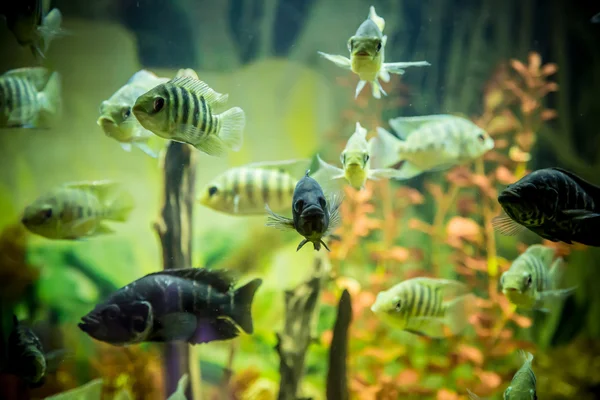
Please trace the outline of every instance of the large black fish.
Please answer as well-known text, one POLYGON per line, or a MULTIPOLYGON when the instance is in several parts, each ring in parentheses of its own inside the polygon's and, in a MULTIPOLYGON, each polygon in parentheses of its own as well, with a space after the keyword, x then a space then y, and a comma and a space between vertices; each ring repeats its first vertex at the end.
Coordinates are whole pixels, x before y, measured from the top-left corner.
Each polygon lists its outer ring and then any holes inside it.
POLYGON ((255 279, 234 291, 232 279, 223 271, 215 271, 199 268, 183 268, 163 271, 149 274, 123 287, 112 294, 92 311, 83 317, 79 327, 93 338, 115 345, 122 345, 143 342, 185 341, 194 344, 231 339, 239 335, 241 329, 250 334, 253 332, 251 305, 255 292, 262 283, 262 279, 255 279))
POLYGON ((307 242, 312 242, 315 250, 320 250, 321 244, 329 251, 327 245, 323 242, 322 238, 330 234, 340 223, 339 207, 341 203, 341 197, 334 195, 327 201, 321 187, 318 182, 309 176, 309 170, 307 170, 304 177, 298 181, 294 190, 292 202, 292 219, 276 214, 266 204, 266 209, 269 215, 268 218, 267 226, 271 226, 284 230, 295 230, 306 238, 298 245, 297 250, 301 249, 307 242))
POLYGON ((571 172, 558 168, 548 168, 535 171, 524 177, 515 183, 510 185, 500 193, 498 200, 506 214, 494 218, 493 223, 495 228, 504 235, 513 235, 526 228, 546 239, 555 242, 561 241, 567 243, 577 242, 591 246, 600 246, 600 188, 584 180, 571 172))

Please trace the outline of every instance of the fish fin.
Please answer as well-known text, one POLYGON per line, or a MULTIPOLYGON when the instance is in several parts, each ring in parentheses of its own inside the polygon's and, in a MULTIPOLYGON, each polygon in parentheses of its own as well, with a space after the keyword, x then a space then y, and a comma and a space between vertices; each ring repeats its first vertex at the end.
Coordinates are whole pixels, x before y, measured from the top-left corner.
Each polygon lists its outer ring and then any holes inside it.
POLYGON ((265 208, 266 212, 267 210, 268 216, 266 226, 270 226, 284 231, 289 230, 295 230, 295 227, 293 219, 281 216, 273 212, 266 203, 265 208))
POLYGON ((432 338, 442 338, 446 336, 444 330, 444 323, 443 319, 437 317, 425 316, 420 317, 411 317, 408 319, 406 327, 403 330, 416 335, 420 336, 424 336, 432 338))
POLYGON ((261 285, 263 281, 259 277, 249 282, 236 290, 233 295, 234 307, 232 311, 231 317, 235 323, 241 327, 246 333, 251 334, 253 333, 253 324, 251 310, 253 299, 257 290, 261 285))
POLYGON ((242 167, 251 168, 276 169, 282 171, 288 172, 290 175, 295 176, 303 174, 308 167, 311 162, 311 159, 289 159, 291 160, 271 161, 267 161, 255 162, 244 165, 242 167))
POLYGON ((475 394, 468 389, 467 388, 467 392, 470 400, 487 400, 485 399, 480 397, 475 394))
POLYGON ((458 297, 450 301, 445 304, 446 308, 445 319, 453 335, 458 335, 465 329, 468 324, 468 319, 473 309, 472 307, 476 297, 471 293, 458 297))
POLYGON ((120 143, 121 148, 125 151, 127 152, 131 152, 132 148, 132 144, 130 143, 120 143))
POLYGON ((329 196, 327 203, 327 207, 329 216, 329 223, 328 228, 325 235, 330 235, 341 223, 341 218, 340 207, 343 200, 343 195, 339 193, 334 193, 329 196))
POLYGON ((372 90, 372 94, 376 99, 380 99, 382 94, 387 97, 387 95, 386 91, 383 88, 381 84, 378 79, 373 80, 371 83, 372 90))
POLYGON ((401 160, 399 152, 402 145, 401 140, 386 130, 380 127, 377 127, 377 136, 372 138, 369 142, 369 148, 371 155, 371 166, 375 169, 389 167, 398 164, 401 160))
POLYGON ((102 235, 107 234, 114 234, 115 232, 114 230, 107 225, 103 223, 99 223, 93 233, 90 236, 102 235))
POLYGON ((42 91, 47 84, 50 76, 50 71, 43 67, 26 67, 10 70, 0 75, 4 77, 11 76, 17 78, 22 78, 27 80, 32 83, 35 87, 37 91, 42 91))
POLYGON ((416 131, 421 127, 426 124, 451 120, 458 117, 448 114, 438 114, 436 115, 417 116, 409 117, 398 117, 390 119, 388 122, 390 126, 398 135, 401 139, 405 140, 408 136, 416 131))
POLYGON ((591 22, 594 23, 600 23, 600 13, 599 13, 595 15, 591 18, 591 22))
POLYGON ((549 290, 538 292, 540 302, 544 303, 549 300, 551 301, 556 300, 561 300, 571 295, 576 291, 577 287, 570 287, 572 288, 559 289, 549 290))
POLYGON ((550 169, 558 171, 568 176, 572 179, 583 188, 586 193, 595 198, 600 198, 600 186, 595 185, 587 181, 575 174, 567 170, 557 167, 551 167, 550 169))
POLYGON ((199 319, 196 330, 190 339, 189 342, 193 344, 208 343, 213 341, 226 340, 232 339, 239 336, 240 331, 230 319, 226 318, 218 318, 212 319, 199 319))
POLYGON ((570 209, 568 210, 563 210, 561 211, 563 215, 570 218, 575 221, 582 222, 584 221, 589 222, 594 219, 599 219, 600 223, 600 214, 592 211, 581 209, 570 209))
POLYGON ((319 184, 324 192, 335 192, 343 190, 344 184, 346 183, 345 176, 343 170, 338 168, 323 161, 317 155, 319 162, 319 168, 312 176, 319 184), (339 179, 344 178, 344 181, 339 179))
POLYGON ((177 400, 186 399, 185 394, 186 390, 189 385, 189 375, 186 373, 182 375, 182 376, 179 380, 175 392, 168 397, 167 400, 177 400))
POLYGON ((66 35, 69 33, 65 30, 61 29, 62 19, 62 15, 59 9, 55 8, 48 12, 48 14, 44 17, 41 25, 37 29, 41 37, 41 49, 36 46, 36 48, 42 57, 43 58, 49 47, 51 41, 57 37, 66 35))
POLYGON ((309 242, 309 240, 307 239, 305 239, 301 241, 297 247, 297 250, 295 251, 299 251, 303 246, 309 242))
POLYGON ((397 74, 405 74, 405 68, 412 67, 417 67, 430 66, 431 64, 426 61, 419 61, 417 62, 402 62, 388 63, 384 63, 382 67, 383 68, 390 73, 397 74))
POLYGON ((221 122, 221 126, 219 131, 218 136, 228 148, 234 151, 239 151, 243 143, 243 136, 246 120, 244 111, 238 107, 234 107, 218 115, 221 122))
POLYGON ((540 244, 536 244, 528 247, 525 252, 532 256, 538 258, 547 268, 551 265, 554 258, 555 253, 554 249, 540 244))
POLYGON ((414 278, 413 277, 412 281, 417 284, 430 287, 434 289, 439 288, 446 291, 449 290, 456 290, 452 293, 462 294, 468 292, 468 286, 461 282, 453 280, 447 279, 438 278, 422 277, 414 278))
POLYGON ((404 179, 401 171, 396 169, 390 168, 383 168, 381 169, 372 169, 368 171, 368 179, 374 180, 385 179, 404 179))
POLYGON ((153 341, 179 341, 177 340, 187 341, 192 340, 194 334, 196 330, 198 322, 198 318, 193 314, 185 312, 176 312, 174 313, 166 314, 157 319, 159 327, 151 336, 153 341))
POLYGON ((183 142, 191 144, 197 149, 211 156, 219 157, 223 157, 228 153, 228 148, 223 141, 217 136, 213 134, 206 134, 201 133, 200 129, 191 125, 182 125, 177 133, 181 135, 183 142), (198 138, 202 138, 199 141, 198 138))
POLYGON ((193 69, 187 68, 182 68, 184 69, 179 69, 176 74, 176 77, 190 77, 194 79, 199 80, 199 78, 197 74, 193 69))
POLYGON ((549 281, 551 282, 552 288, 556 288, 562 279, 562 276, 564 271, 564 267, 565 263, 562 257, 558 257, 551 265, 549 271, 549 281))
MULTIPOLYGON (((330 251, 330 250, 326 243, 321 239, 319 240, 319 244, 322 244, 329 253, 330 251)), ((315 249, 318 250, 321 248, 316 248, 316 247, 315 245, 315 249)))
POLYGON ((351 70, 351 61, 349 58, 339 55, 333 55, 325 53, 318 51, 318 54, 342 68, 349 70, 351 70))
MULTIPOLYGON (((322 160, 317 153, 318 164, 319 162, 319 168, 317 172, 322 170, 323 177, 326 179, 339 179, 345 177, 343 169, 334 166, 322 160)), ((313 174, 313 178, 316 179, 314 176, 313 174)))
POLYGON ((522 360, 524 363, 528 363, 531 364, 534 358, 534 356, 529 352, 525 352, 524 350, 520 349, 519 352, 519 356, 522 360))
POLYGON ((59 72, 54 72, 49 78, 43 91, 38 94, 41 100, 41 110, 47 112, 52 115, 59 115, 61 111, 62 106, 61 93, 61 78, 59 72))
POLYGON ((356 99, 365 86, 367 82, 368 81, 360 80, 357 85, 355 92, 355 99, 356 99))
POLYGON ((389 73, 385 68, 381 68, 378 74, 378 76, 382 81, 386 82, 386 83, 390 81, 391 77, 389 73))
POLYGON ((149 274, 145 276, 158 275, 168 275, 199 282, 205 284, 209 285, 221 293, 226 293, 232 288, 234 281, 230 273, 224 270, 211 270, 204 268, 178 268, 176 269, 169 269, 149 274))
POLYGON ((146 81, 154 81, 154 80, 158 79, 158 76, 150 71, 146 70, 147 69, 142 69, 133 74, 127 82, 126 84, 130 84, 135 82, 146 81))
POLYGON ((405 180, 410 179, 421 174, 425 172, 412 163, 408 162, 409 161, 404 161, 397 170, 397 173, 393 177, 394 179, 405 180))
POLYGON ((374 6, 370 6, 368 17, 370 19, 375 23, 381 32, 383 32, 385 25, 385 21, 383 17, 378 16, 375 10, 374 6))
POLYGON ((190 91, 198 96, 202 96, 214 109, 225 105, 228 100, 228 94, 222 94, 217 92, 208 86, 205 82, 198 79, 195 79, 189 76, 178 76, 169 81, 171 84, 176 85, 190 91))
POLYGON ((507 236, 512 236, 516 235, 525 230, 525 227, 519 224, 513 220, 504 212, 492 219, 492 224, 495 230, 501 234, 507 236))
POLYGON ((142 142, 135 142, 133 145, 149 156, 153 158, 158 158, 159 154, 146 143, 142 142))

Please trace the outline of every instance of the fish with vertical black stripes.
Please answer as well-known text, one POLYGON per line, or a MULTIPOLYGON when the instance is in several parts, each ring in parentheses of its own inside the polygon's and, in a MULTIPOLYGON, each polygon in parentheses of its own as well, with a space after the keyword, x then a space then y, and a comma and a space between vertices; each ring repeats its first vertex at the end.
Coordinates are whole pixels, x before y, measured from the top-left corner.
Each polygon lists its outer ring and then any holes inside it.
POLYGON ((508 270, 502 274, 500 281, 502 291, 510 302, 521 308, 528 309, 536 309, 542 311, 548 311, 548 301, 554 299, 561 299, 573 293, 575 288, 557 289, 564 265, 563 259, 559 257, 554 260, 554 252, 552 248, 541 245, 532 245, 522 254, 515 259, 508 270))
POLYGON ((467 292, 467 287, 462 283, 451 280, 420 277, 404 281, 385 291, 379 292, 371 309, 377 316, 394 327, 418 335, 437 338, 446 336, 446 327, 452 335, 460 334, 466 326, 471 309, 469 305, 474 300, 474 296, 467 292))
POLYGON ((229 169, 212 180, 200 190, 199 202, 203 205, 217 211, 232 215, 264 215, 266 203, 276 212, 283 212, 291 207, 294 189, 298 181, 297 177, 299 171, 304 171, 311 161, 307 159, 294 159, 292 160, 257 162, 229 169))
POLYGON ((298 181, 294 189, 291 207, 292 207, 292 218, 287 217, 274 213, 268 204, 265 207, 268 214, 267 225, 282 230, 295 230, 305 238, 297 247, 297 251, 301 249, 305 244, 309 242, 313 243, 314 250, 319 251, 322 245, 329 251, 328 247, 323 240, 324 237, 331 235, 341 222, 339 210, 342 201, 342 197, 336 193, 333 194, 327 199, 321 187, 317 181, 309 176, 309 170, 307 170, 304 177, 298 181))
POLYGON ((215 113, 216 109, 223 108, 228 100, 228 95, 216 92, 204 82, 189 76, 180 76, 157 86, 137 98, 132 110, 136 118, 144 128, 163 138, 189 144, 206 153, 213 156, 225 156, 229 150, 238 151, 243 143, 243 134, 246 119, 244 111, 238 107, 231 108, 219 114, 215 113))
POLYGON ((493 224, 496 230, 505 235, 515 235, 522 231, 526 228, 545 239, 555 242, 561 241, 570 244, 576 242, 590 246, 600 247, 600 187, 592 184, 573 173, 560 168, 553 167, 537 170, 525 176, 515 183, 507 186, 498 196, 498 200, 503 209, 503 213, 493 219, 493 224))
POLYGON ((207 343, 212 341, 233 339, 240 334, 240 329, 249 334, 253 333, 253 324, 251 312, 252 301, 258 288, 262 283, 262 279, 254 279, 238 289, 233 290, 233 281, 226 271, 200 268, 183 268, 166 270, 149 274, 119 289, 82 318, 79 328, 94 339, 118 346, 143 342, 159 342, 182 341, 192 344, 207 343))
POLYGON ((58 71, 53 73, 42 67, 30 67, 11 70, 0 76, 0 127, 38 128, 43 126, 39 118, 45 115, 51 117, 57 116, 60 112, 61 106, 61 80, 58 71))
POLYGON ((37 198, 34 202, 26 207, 22 219, 22 224, 31 232, 50 239, 77 239, 110 233, 114 231, 104 223, 108 220, 120 222, 125 222, 134 206, 133 197, 121 187, 119 183, 108 180, 101 181, 87 181, 67 183, 53 189, 37 198))
MULTIPOLYGON (((536 386, 537 380, 532 368, 533 354, 519 350, 520 357, 523 359, 523 364, 515 374, 508 388, 504 391, 503 400, 538 400, 536 386)), ((469 390, 467 390, 471 400, 484 400, 469 390)))

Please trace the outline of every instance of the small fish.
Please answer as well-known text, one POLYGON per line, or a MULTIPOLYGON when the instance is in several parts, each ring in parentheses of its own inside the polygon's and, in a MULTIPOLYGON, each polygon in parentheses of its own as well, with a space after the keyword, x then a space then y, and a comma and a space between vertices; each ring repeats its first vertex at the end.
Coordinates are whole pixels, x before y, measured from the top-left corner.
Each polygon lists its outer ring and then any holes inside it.
POLYGON ((438 171, 475 160, 494 147, 494 141, 486 132, 467 119, 445 114, 414 117, 400 117, 389 120, 389 125, 400 135, 399 139, 383 128, 377 128, 378 136, 372 139, 372 149, 374 158, 379 166, 392 167, 399 165, 398 172, 393 178, 400 179, 408 179, 427 171, 438 171))
POLYGON ((562 289, 556 289, 560 273, 564 263, 562 258, 558 258, 553 262, 554 249, 540 245, 532 245, 525 252, 515 259, 508 271, 503 273, 500 280, 502 290, 510 302, 522 308, 529 309, 537 309, 546 312, 545 301, 551 298, 563 298, 573 293, 576 288, 562 289))
POLYGON ((298 181, 295 177, 297 175, 296 170, 300 169, 304 170, 310 161, 302 159, 253 163, 230 169, 215 178, 202 189, 199 202, 205 206, 217 211, 233 215, 263 215, 265 211, 265 205, 269 204, 275 212, 282 212, 291 208, 294 189, 298 181))
MULTIPOLYGON (((536 389, 536 377, 531 367, 533 359, 533 354, 520 350, 519 352, 524 362, 520 369, 515 374, 509 386, 505 391, 503 395, 504 400, 538 400, 536 389)), ((484 400, 469 390, 467 390, 471 400, 484 400)))
POLYGON ((499 194, 498 200, 505 213, 494 218, 492 222, 496 230, 505 235, 514 235, 526 228, 545 239, 555 242, 561 241, 569 244, 577 242, 590 246, 600 247, 600 236, 598 232, 600 228, 600 187, 589 183, 573 173, 560 168, 553 167, 535 171, 527 175, 515 183, 510 185, 499 194))
POLYGON ((393 326, 418 335, 433 337, 444 337, 444 327, 448 326, 453 336, 461 333, 466 326, 469 312, 467 303, 472 302, 473 294, 462 294, 467 291, 465 285, 459 282, 450 280, 421 277, 407 280, 400 283, 385 291, 380 292, 371 308, 375 314, 393 326))
POLYGON ((160 139, 150 131, 143 128, 132 113, 132 108, 137 98, 155 87, 170 80, 166 78, 161 78, 146 70, 140 70, 133 75, 126 84, 117 91, 107 100, 103 101, 100 107, 100 116, 96 122, 103 130, 105 134, 119 142, 124 150, 130 152, 133 145, 152 157, 157 158, 159 154, 148 143, 154 138, 160 139))
POLYGON ((214 109, 224 106, 228 99, 228 95, 218 93, 212 89, 204 82, 188 76, 181 76, 173 79, 152 89, 138 98, 133 108, 133 113, 143 127, 163 138, 190 144, 209 155, 218 156, 224 156, 228 150, 238 151, 241 147, 243 142, 243 133, 245 126, 245 113, 240 107, 234 107, 220 114, 215 114, 214 109))
POLYGON ((149 274, 127 285, 113 293, 103 302, 82 318, 79 328, 95 339, 114 345, 124 345, 145 342, 185 341, 191 344, 205 343, 217 340, 226 340, 234 338, 239 335, 241 329, 249 334, 253 333, 251 310, 252 301, 256 291, 262 283, 262 279, 255 279, 234 291, 232 279, 223 271, 213 271, 201 268, 184 268, 167 270, 149 274))
POLYGON ((189 374, 185 374, 179 379, 178 383, 177 388, 175 392, 169 396, 167 400, 187 400, 187 397, 185 395, 186 390, 189 383, 189 374))
POLYGON ((313 176, 316 180, 325 182, 329 180, 341 179, 345 179, 349 185, 358 190, 364 187, 367 179, 376 180, 382 178, 389 178, 397 175, 398 171, 394 169, 370 169, 370 156, 371 158, 370 143, 366 140, 367 132, 357 121, 355 131, 349 139, 340 157, 343 169, 338 168, 325 162, 318 155, 319 165, 319 169, 313 176))
POLYGON ((7 1, 5 5, 0 9, 0 13, 5 16, 8 29, 12 31, 19 44, 23 46, 29 46, 34 56, 44 58, 51 41, 56 37, 63 35, 66 32, 61 29, 62 15, 58 9, 53 9, 48 12, 50 4, 50 0, 21 0, 17 1, 7 1))
POLYGON ((44 68, 38 67, 22 68, 9 71, 0 76, 0 127, 16 127, 35 128, 41 125, 39 120, 41 115, 57 115, 60 111, 61 104, 60 81, 60 76, 58 72, 50 73, 44 68))
POLYGON ((100 181, 65 183, 41 196, 25 209, 22 222, 29 231, 50 239, 76 239, 110 233, 114 231, 103 223, 106 220, 125 222, 134 205, 131 196, 120 188, 117 183, 110 181, 100 181))
POLYGON ((269 215, 267 225, 283 230, 295 230, 301 235, 305 237, 297 247, 297 251, 301 249, 307 242, 312 242, 315 250, 320 250, 322 244, 329 252, 329 249, 322 239, 331 234, 340 223, 340 218, 339 209, 342 199, 336 195, 327 200, 319 183, 309 176, 309 170, 307 170, 304 177, 299 180, 294 190, 292 202, 292 214, 293 218, 288 218, 274 213, 268 205, 264 206, 269 215))
POLYGON ((379 99, 382 93, 386 95, 378 79, 382 79, 385 83, 390 81, 390 73, 399 74, 404 74, 407 67, 430 66, 427 61, 384 63, 384 51, 388 36, 382 34, 385 24, 384 19, 376 14, 375 8, 371 5, 368 17, 359 27, 354 36, 349 39, 347 45, 350 55, 350 59, 340 55, 332 55, 318 51, 318 53, 338 66, 351 71, 358 75, 360 79, 355 92, 356 99, 368 81, 371 85, 373 97, 379 99))

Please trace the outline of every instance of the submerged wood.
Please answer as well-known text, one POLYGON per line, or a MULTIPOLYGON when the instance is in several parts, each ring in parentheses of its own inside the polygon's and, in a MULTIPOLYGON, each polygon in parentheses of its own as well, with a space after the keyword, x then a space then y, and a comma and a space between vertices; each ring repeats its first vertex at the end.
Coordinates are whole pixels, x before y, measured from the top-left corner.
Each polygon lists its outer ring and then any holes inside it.
MULTIPOLYGON (((167 149, 164 164, 164 203, 160 217, 154 226, 162 244, 163 268, 167 269, 187 267, 191 267, 192 241, 192 218, 195 184, 195 158, 194 149, 189 145, 176 142, 170 142, 167 149)), ((167 395, 176 391, 178 382, 182 375, 189 372, 189 356, 187 343, 175 342, 165 344, 164 355, 165 367, 165 388, 167 395)), ((194 385, 190 385, 186 392, 186 397, 190 399, 197 399, 198 397, 191 396, 194 385)), ((193 376, 191 380, 198 378, 193 376)))
POLYGON ((308 399, 298 397, 299 386, 304 374, 304 366, 307 349, 312 340, 311 334, 315 312, 320 292, 323 273, 322 261, 317 258, 314 265, 314 270, 310 278, 293 289, 285 291, 285 321, 283 331, 277 334, 277 344, 275 348, 280 358, 280 365, 279 370, 281 379, 279 389, 278 400, 295 400, 308 399))
POLYGON ((336 320, 334 326, 332 339, 329 354, 329 361, 326 386, 326 396, 327 400, 348 400, 349 396, 347 376, 347 363, 348 333, 350 324, 352 320, 352 306, 350 293, 346 290, 344 290, 339 300, 336 320))

